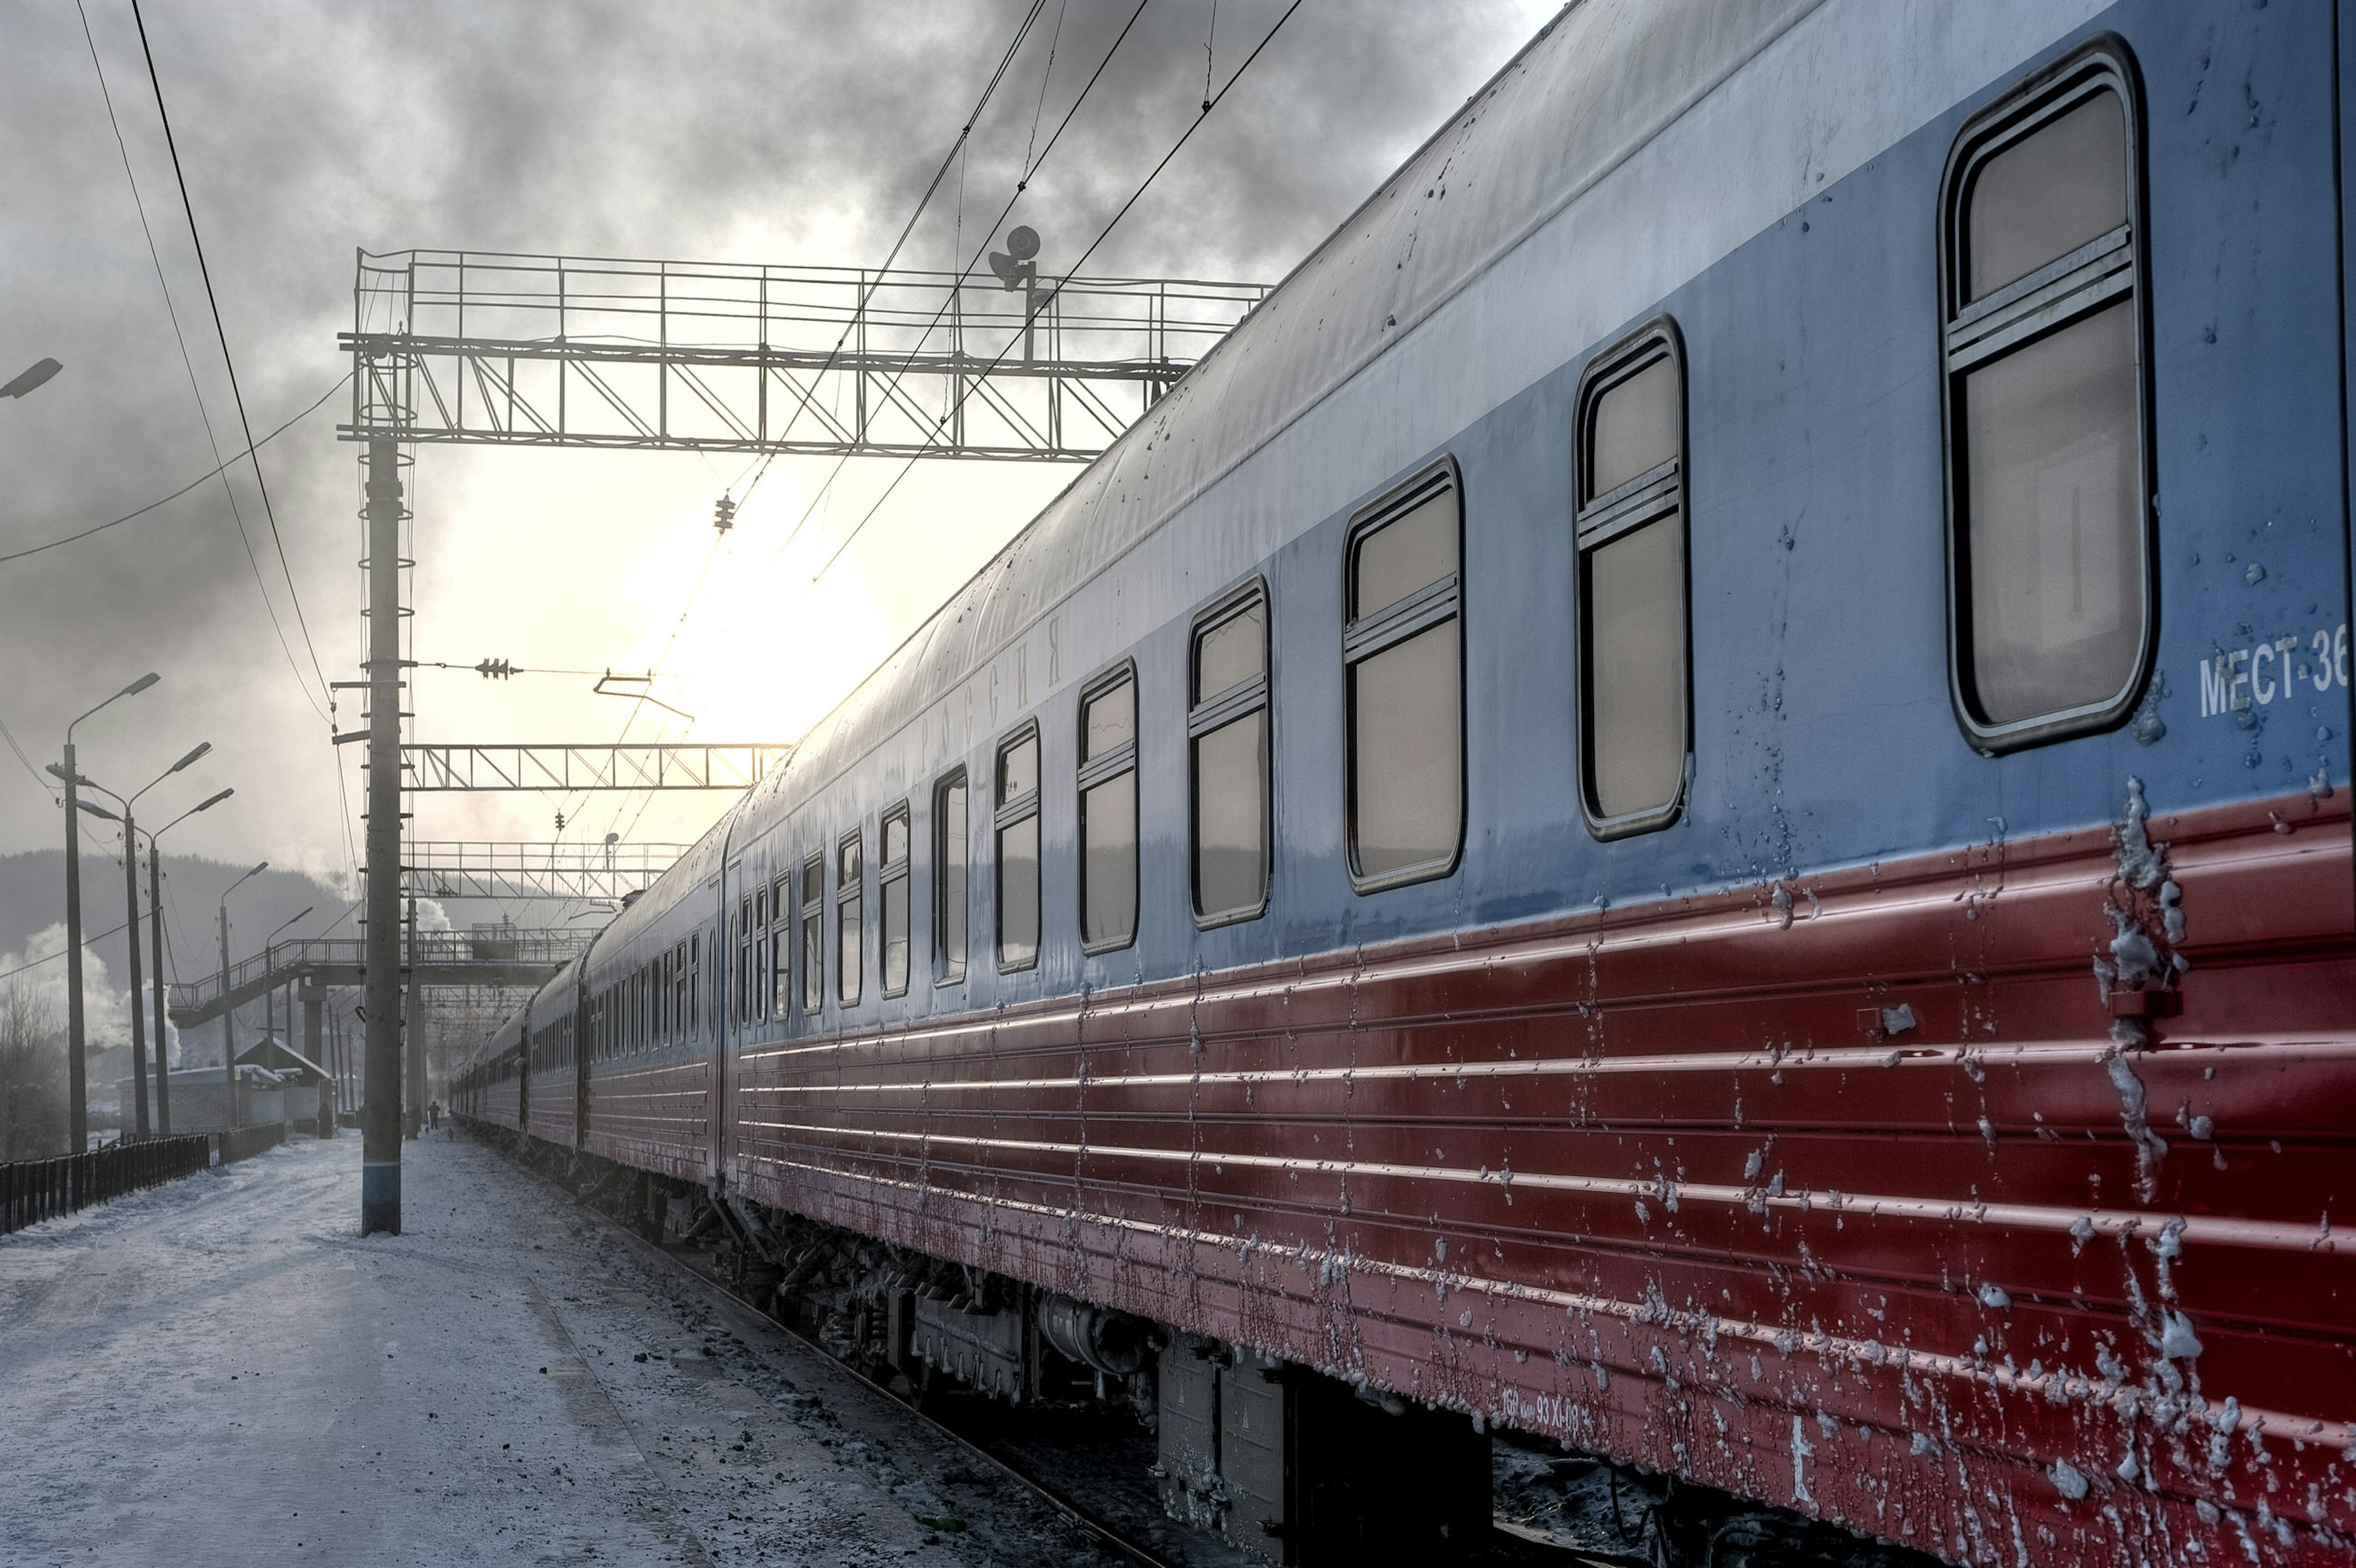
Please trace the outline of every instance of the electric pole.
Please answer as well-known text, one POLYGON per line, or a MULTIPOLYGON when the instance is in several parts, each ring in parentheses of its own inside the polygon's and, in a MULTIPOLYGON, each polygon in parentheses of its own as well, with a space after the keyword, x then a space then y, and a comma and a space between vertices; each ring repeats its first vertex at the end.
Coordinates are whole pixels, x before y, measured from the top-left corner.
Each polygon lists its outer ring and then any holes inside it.
POLYGON ((69 1152, 79 1155, 88 1147, 81 910, 78 849, 80 815, 77 791, 79 777, 70 728, 63 755, 63 770, 66 843, 68 999, 69 1030, 69 1152))
POLYGON ((360 1233, 401 1232, 402 1085, 401 892, 401 657, 399 582, 402 496, 396 441, 380 436, 369 442, 366 517, 368 540, 369 656, 368 782, 366 830, 365 1071, 360 1233))
POLYGON ((160 848, 155 834, 149 836, 149 874, 150 949, 155 1055, 155 1059, 156 1129, 159 1136, 171 1136, 167 1062, 166 1044, 166 1012, 160 893, 160 848))

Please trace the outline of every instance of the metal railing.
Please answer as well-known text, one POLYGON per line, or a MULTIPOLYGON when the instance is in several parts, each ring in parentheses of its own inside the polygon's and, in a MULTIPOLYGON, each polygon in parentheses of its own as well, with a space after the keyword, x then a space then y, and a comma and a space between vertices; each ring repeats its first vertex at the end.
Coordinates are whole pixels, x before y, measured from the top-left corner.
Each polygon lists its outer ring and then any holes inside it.
MULTIPOLYGON (((413 961, 419 966, 455 968, 469 965, 563 965, 585 950, 596 933, 584 930, 499 928, 482 932, 444 931, 418 933, 413 951, 404 933, 402 952, 404 966, 413 961)), ((365 963, 365 938, 302 938, 275 944, 230 966, 228 991, 237 993, 275 974, 293 977, 308 969, 356 969, 365 963)), ((221 976, 216 973, 193 981, 172 984, 172 1008, 192 1011, 206 1006, 222 991, 221 976)))
POLYGON ((116 1143, 80 1154, 39 1160, 0 1164, 0 1234, 206 1169, 211 1161, 212 1137, 199 1134, 116 1143))

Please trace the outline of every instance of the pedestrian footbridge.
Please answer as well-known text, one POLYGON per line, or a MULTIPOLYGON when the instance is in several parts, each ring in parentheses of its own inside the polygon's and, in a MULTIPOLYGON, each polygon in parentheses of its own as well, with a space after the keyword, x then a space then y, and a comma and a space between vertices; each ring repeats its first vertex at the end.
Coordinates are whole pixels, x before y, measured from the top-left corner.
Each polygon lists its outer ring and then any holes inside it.
MULTIPOLYGON (((424 932, 402 938, 402 984, 406 987, 531 987, 542 984, 586 948, 594 933, 581 930, 502 928, 493 932, 424 932)), ((220 1019, 223 1012, 293 985, 328 988, 363 986, 365 979, 365 938, 307 938, 279 943, 219 974, 171 986, 168 1016, 183 1030, 220 1019)))

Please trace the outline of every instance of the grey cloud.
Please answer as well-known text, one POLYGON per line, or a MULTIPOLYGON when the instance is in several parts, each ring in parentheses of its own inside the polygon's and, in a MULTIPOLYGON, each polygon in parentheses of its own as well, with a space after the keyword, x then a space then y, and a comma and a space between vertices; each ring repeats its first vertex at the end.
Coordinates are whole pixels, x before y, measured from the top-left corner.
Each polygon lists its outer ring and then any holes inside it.
MULTIPOLYGON (((313 4, 153 0, 147 22, 256 433, 286 418, 342 374, 334 335, 348 324, 354 248, 456 247, 711 259, 873 263, 890 244, 1021 14, 1012 0, 958 5, 512 3, 313 4)), ((142 782, 198 737, 220 745, 187 793, 234 781, 243 810, 190 826, 188 848, 331 869, 343 861, 348 817, 323 731, 262 613, 262 596, 217 482, 142 521, 0 571, 0 716, 39 762, 75 712, 142 668, 162 668, 168 683, 85 731, 87 765, 109 781, 142 782)), ((0 378, 48 353, 68 369, 30 399, 0 404, 0 553, 130 510, 211 464, 72 6, 67 0, 0 0, 0 378)), ((1439 5, 1310 4, 1089 267, 1093 271, 1272 278, 1285 271, 1544 19, 1526 0, 1439 5)), ((1202 94, 1207 0, 1155 0, 1020 211, 1047 236, 1051 269, 1094 236, 1190 117, 1202 94)), ((969 252, 1016 179, 1035 114, 1043 140, 1130 10, 1122 0, 1069 0, 1043 104, 1039 72, 1060 10, 1054 0, 966 156, 905 260, 945 265, 960 219, 969 252)), ((284 542, 329 678, 352 678, 359 641, 355 467, 327 406, 264 456, 284 542)), ((125 2, 85 0, 198 376, 224 451, 238 445, 234 415, 125 2)), ((547 518, 466 516, 458 464, 422 459, 418 552, 446 571, 474 529, 549 527, 552 549, 571 542, 547 518)), ((55 808, 11 757, 0 753, 0 848, 46 848, 59 836, 55 808)), ((1224 0, 1213 67, 1223 81, 1282 9, 1280 0, 1224 0)), ((236 481, 266 589, 294 630, 250 475, 236 481)), ((597 485, 604 456, 564 457, 565 484, 597 485)), ((713 488, 703 464, 675 459, 683 491, 713 488)), ((492 641, 493 628, 444 627, 453 644, 492 641)))

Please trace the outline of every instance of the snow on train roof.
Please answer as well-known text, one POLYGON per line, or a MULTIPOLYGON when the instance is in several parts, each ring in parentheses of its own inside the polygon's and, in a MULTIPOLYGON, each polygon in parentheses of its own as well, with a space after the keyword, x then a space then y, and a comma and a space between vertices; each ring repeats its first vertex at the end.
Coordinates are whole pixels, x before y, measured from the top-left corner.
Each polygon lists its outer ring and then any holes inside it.
POLYGON ((768 825, 970 676, 1041 617, 1369 365, 1388 347, 1675 121, 1817 5, 1821 0, 1574 0, 1218 345, 805 737, 788 763, 755 788, 736 816, 768 825))

